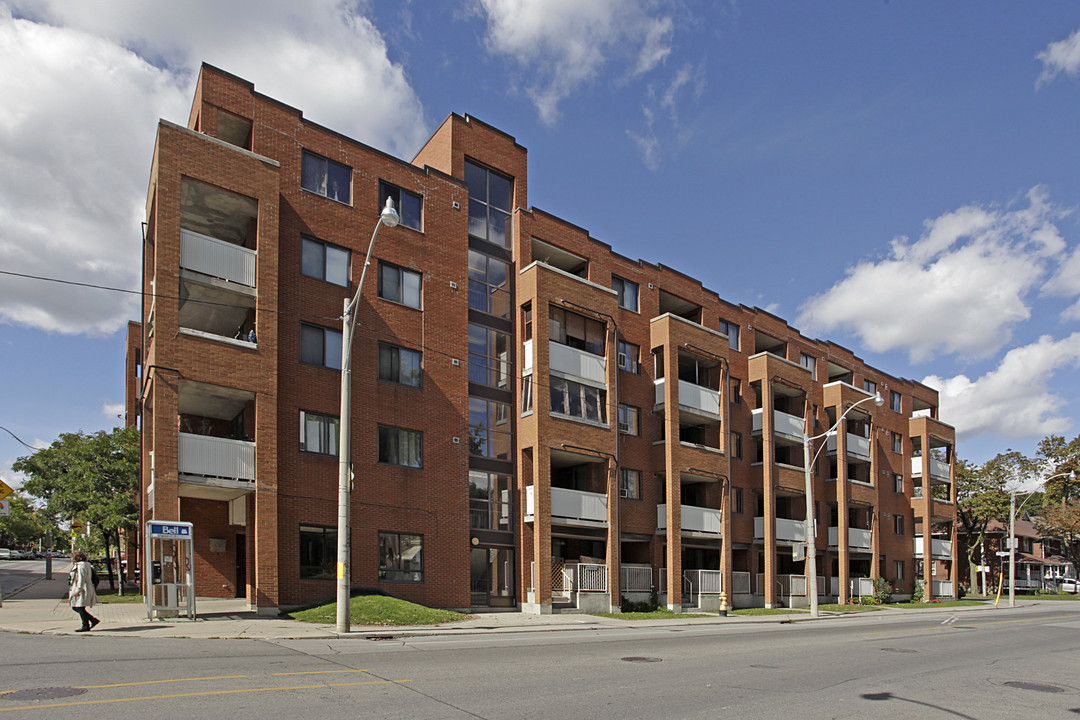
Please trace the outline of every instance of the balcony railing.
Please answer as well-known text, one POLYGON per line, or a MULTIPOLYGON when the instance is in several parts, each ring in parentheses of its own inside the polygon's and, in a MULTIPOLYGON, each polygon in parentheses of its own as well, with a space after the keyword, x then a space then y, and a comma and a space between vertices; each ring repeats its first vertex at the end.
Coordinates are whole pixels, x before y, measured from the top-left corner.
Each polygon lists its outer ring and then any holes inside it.
MULTIPOLYGON (((707 416, 719 418, 720 414, 720 395, 719 391, 697 385, 680 379, 678 383, 678 402, 679 406, 707 416)), ((665 394, 666 378, 661 378, 655 381, 655 401, 657 405, 665 404, 665 394)))
POLYGON ((250 482, 255 481, 255 456, 256 444, 252 442, 185 433, 179 433, 178 452, 178 471, 182 474, 250 482))
POLYGON ((653 570, 651 565, 622 564, 621 569, 621 579, 620 588, 622 592, 651 592, 653 588, 653 570))
MULTIPOLYGON (((781 596, 792 596, 801 597, 807 595, 807 579, 805 575, 785 575, 777 574, 775 589, 779 590, 781 596)), ((825 594, 826 585, 824 576, 817 576, 817 591, 819 596, 825 594)), ((763 594, 765 585, 765 575, 759 572, 757 579, 758 592, 763 594)))
MULTIPOLYGON (((773 428, 775 433, 801 441, 804 435, 805 419, 780 411, 773 411, 773 428)), ((752 409, 752 432, 763 432, 763 409, 752 409)))
MULTIPOLYGON (((951 558, 952 554, 952 541, 948 540, 941 540, 932 538, 930 548, 932 558, 951 558)), ((924 539, 921 535, 914 538, 914 554, 917 558, 923 556, 924 552, 924 539)))
POLYGON ((868 597, 874 595, 874 582, 872 578, 860 577, 862 578, 851 578, 849 581, 849 594, 853 597, 868 597))
MULTIPOLYGON (((722 531, 721 516, 721 511, 697 506, 681 505, 681 530, 720 535, 722 531)), ((667 528, 666 504, 657 505, 657 529, 664 532, 667 528)))
POLYGON ((732 573, 732 594, 751 594, 750 579, 750 573, 745 571, 736 571, 732 573))
POLYGON ((932 597, 952 597, 953 593, 953 583, 950 581, 931 581, 931 585, 932 597))
MULTIPOLYGON (((846 433, 846 453, 849 457, 853 456, 867 460, 870 460, 871 455, 870 448, 870 439, 850 433, 846 433)), ((827 439, 827 452, 832 453, 837 453, 837 439, 836 435, 830 435, 827 439)))
MULTIPOLYGON (((551 487, 551 510, 550 514, 552 518, 603 523, 607 523, 607 496, 603 494, 551 487)), ((535 513, 534 485, 526 486, 526 515, 532 517, 535 513)))
POLYGON ((256 287, 256 251, 189 230, 182 229, 180 240, 180 267, 207 275, 250 287, 256 287))
POLYGON ((606 387, 606 358, 556 342, 549 342, 549 366, 551 370, 601 385, 606 387))
MULTIPOLYGON (((799 542, 806 542, 805 523, 803 520, 793 520, 782 518, 775 518, 776 541, 799 542)), ((765 517, 754 517, 754 530, 755 540, 764 539, 765 517)))
MULTIPOLYGON (((931 479, 946 482, 950 482, 950 467, 949 463, 938 460, 934 458, 930 458, 930 475, 931 479)), ((911 457, 911 465, 913 477, 922 477, 923 463, 923 457, 911 457)))
MULTIPOLYGON (((848 548, 852 549, 868 551, 872 549, 872 531, 863 529, 853 528, 848 528, 848 548)), ((828 543, 830 547, 838 547, 839 531, 839 527, 830 527, 828 531, 828 543)))

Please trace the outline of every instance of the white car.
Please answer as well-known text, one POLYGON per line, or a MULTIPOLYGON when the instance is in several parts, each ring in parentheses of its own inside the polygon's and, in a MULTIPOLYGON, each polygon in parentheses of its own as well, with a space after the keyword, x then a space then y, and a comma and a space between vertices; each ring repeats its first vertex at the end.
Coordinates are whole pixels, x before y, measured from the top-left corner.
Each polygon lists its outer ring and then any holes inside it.
POLYGON ((1078 593, 1078 584, 1077 579, 1070 578, 1068 579, 1062 579, 1058 585, 1058 589, 1060 592, 1073 593, 1078 593))
POLYGON ((12 559, 12 555, 13 551, 7 548, 0 548, 0 560, 5 560, 12 559))

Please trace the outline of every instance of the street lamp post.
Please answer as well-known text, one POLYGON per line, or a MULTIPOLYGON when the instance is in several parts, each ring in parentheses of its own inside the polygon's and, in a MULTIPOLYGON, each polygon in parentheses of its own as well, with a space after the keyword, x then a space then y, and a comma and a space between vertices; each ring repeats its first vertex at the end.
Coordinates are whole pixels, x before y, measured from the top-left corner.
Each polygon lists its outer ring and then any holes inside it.
POLYGON ((369 244, 359 283, 354 298, 345 300, 342 327, 341 386, 338 448, 339 462, 339 472, 336 585, 336 630, 340 633, 350 632, 351 534, 350 508, 351 504, 351 357, 357 304, 361 295, 374 244, 381 226, 394 227, 400 222, 391 197, 387 199, 386 204, 380 215, 369 244))
MULTIPOLYGON (((1009 592, 1009 607, 1015 607, 1015 548, 1016 544, 1015 531, 1015 519, 1016 515, 1033 495, 1035 491, 1034 489, 1021 504, 1019 509, 1016 505, 1016 488, 1010 490, 1009 556, 1010 575, 1009 592)), ((1068 472, 1060 473, 1046 478, 1039 482, 1039 486, 1043 485, 1048 481, 1060 477, 1068 476, 1074 482, 1076 478, 1076 470, 1072 470, 1068 472)))
MULTIPOLYGON (((825 438, 834 433, 848 414, 861 404, 871 401, 879 408, 885 402, 879 393, 871 397, 867 397, 854 403, 844 411, 829 430, 822 434, 811 437, 804 432, 803 438, 806 510, 805 533, 807 544, 807 593, 810 600, 810 617, 819 617, 818 602, 815 522, 814 511, 812 469, 821 451, 827 444, 823 444, 813 456, 812 461, 810 450, 812 441, 825 438)), ((840 538, 839 542, 847 542, 847 538, 840 538)))

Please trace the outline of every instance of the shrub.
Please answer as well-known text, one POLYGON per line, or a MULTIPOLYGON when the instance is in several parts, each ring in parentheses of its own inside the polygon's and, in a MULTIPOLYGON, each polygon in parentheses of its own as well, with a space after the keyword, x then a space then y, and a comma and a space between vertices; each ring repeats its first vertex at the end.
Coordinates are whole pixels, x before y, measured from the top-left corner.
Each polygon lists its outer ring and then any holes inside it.
POLYGON ((893 590, 892 584, 888 580, 879 577, 874 579, 873 599, 875 604, 880 604, 887 603, 891 598, 893 590))
POLYGON ((915 586, 911 601, 916 603, 923 602, 924 596, 924 579, 916 579, 915 586))

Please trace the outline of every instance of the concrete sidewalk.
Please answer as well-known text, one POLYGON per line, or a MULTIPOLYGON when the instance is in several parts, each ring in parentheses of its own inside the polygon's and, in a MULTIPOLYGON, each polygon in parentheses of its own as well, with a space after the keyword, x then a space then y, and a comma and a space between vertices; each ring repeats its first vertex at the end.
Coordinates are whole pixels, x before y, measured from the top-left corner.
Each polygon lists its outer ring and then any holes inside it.
MULTIPOLYGON (((198 598, 196 619, 147 620, 145 603, 109 603, 96 605, 91 612, 102 621, 88 636, 165 638, 238 639, 297 639, 372 638, 472 634, 499 632, 532 632, 546 630, 594 630, 695 625, 722 625, 811 621, 808 613, 746 617, 739 616, 630 621, 579 614, 534 615, 517 612, 474 613, 468 620, 436 626, 354 626, 349 634, 338 634, 333 625, 305 623, 285 618, 261 616, 250 610, 244 599, 198 598)), ((5 597, 0 612, 0 631, 48 634, 73 634, 80 621, 66 600, 67 575, 59 572, 52 580, 40 580, 5 597)), ((981 610, 983 606, 918 610, 891 610, 890 613, 931 613, 981 610)), ((820 620, 841 617, 845 614, 822 613, 820 620)))

